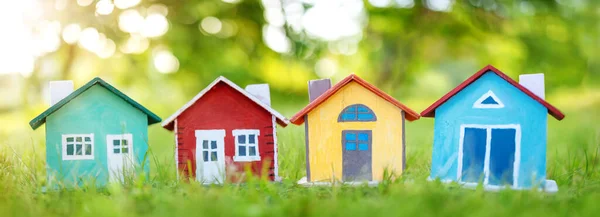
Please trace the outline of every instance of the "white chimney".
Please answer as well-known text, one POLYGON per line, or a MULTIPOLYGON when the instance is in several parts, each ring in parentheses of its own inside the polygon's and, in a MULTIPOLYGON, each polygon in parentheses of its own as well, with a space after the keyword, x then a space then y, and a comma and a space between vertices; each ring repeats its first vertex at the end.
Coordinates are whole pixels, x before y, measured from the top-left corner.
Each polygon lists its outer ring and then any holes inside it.
POLYGON ((64 80, 62 81, 50 81, 49 85, 50 91, 50 106, 54 105, 55 104, 66 97, 73 92, 74 87, 73 82, 73 81, 68 80, 64 80))
POLYGON ((271 106, 270 92, 269 85, 267 84, 252 84, 254 85, 249 85, 244 89, 249 93, 257 98, 262 102, 268 105, 269 106, 271 106))
POLYGON ((543 99, 545 99, 545 78, 543 73, 539 73, 537 74, 524 74, 519 76, 519 83, 539 97, 543 99))

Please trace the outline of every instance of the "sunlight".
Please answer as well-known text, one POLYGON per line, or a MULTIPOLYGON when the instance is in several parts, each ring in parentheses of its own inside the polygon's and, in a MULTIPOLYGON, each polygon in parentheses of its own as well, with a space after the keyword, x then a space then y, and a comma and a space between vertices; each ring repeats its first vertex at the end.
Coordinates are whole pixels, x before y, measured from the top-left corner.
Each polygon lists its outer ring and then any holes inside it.
POLYGON ((30 23, 36 23, 39 11, 34 10, 34 0, 24 0, 20 1, 14 1, 4 2, 0 8, 0 28, 3 32, 0 35, 0 68, 0 74, 20 73, 24 76, 29 76, 33 71, 36 56, 40 55, 44 52, 50 52, 55 49, 57 42, 50 31, 54 31, 56 27, 48 27, 41 30, 41 35, 35 35, 30 27, 30 23), (32 42, 43 43, 38 46, 32 42))
POLYGON ((177 71, 179 67, 179 62, 177 58, 169 51, 163 48, 158 48, 154 50, 153 55, 153 64, 156 70, 160 73, 166 74, 169 73, 173 73, 177 71))

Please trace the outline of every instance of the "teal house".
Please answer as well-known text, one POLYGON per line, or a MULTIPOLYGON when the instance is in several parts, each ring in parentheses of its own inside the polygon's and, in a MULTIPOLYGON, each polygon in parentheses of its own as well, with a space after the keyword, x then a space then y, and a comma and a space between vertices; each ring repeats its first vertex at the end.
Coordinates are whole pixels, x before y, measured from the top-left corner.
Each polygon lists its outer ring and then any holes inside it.
POLYGON ((148 174, 149 170, 148 166, 149 162, 145 156, 148 149, 148 126, 162 121, 159 117, 106 82, 99 78, 95 78, 74 92, 72 81, 50 81, 50 95, 51 107, 35 118, 29 124, 34 130, 46 123, 46 149, 47 171, 49 186, 62 186, 69 187, 85 184, 94 184, 98 186, 103 186, 110 182, 123 182, 126 178, 142 174, 148 174))

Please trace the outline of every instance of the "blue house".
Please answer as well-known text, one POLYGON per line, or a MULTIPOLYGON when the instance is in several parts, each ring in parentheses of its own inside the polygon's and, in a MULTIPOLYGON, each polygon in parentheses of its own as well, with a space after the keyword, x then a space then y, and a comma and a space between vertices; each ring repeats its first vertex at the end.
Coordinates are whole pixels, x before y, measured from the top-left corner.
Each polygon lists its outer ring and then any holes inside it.
POLYGON ((50 187, 62 186, 71 187, 88 183, 103 186, 109 182, 120 182, 137 174, 148 174, 149 169, 146 155, 148 148, 148 126, 161 121, 159 117, 118 90, 111 85, 99 78, 95 78, 77 90, 73 91, 73 83, 69 81, 50 81, 51 107, 32 120, 29 124, 34 130, 45 124, 46 128, 46 150, 47 172, 50 187))
POLYGON ((457 182, 472 187, 482 183, 486 189, 492 190, 508 187, 515 189, 543 188, 548 191, 557 190, 556 183, 546 179, 547 113, 560 121, 566 116, 544 100, 544 74, 521 75, 518 83, 492 66, 486 66, 421 113, 422 117, 435 117, 434 139, 430 179, 439 179, 446 182, 457 182))

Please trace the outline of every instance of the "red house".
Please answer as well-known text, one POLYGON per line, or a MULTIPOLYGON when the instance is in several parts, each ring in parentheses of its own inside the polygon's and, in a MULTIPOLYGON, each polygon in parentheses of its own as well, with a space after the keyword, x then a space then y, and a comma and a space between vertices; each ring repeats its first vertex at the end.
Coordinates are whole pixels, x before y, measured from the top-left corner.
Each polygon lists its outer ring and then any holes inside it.
POLYGON ((162 127, 175 132, 176 152, 176 161, 178 168, 186 177, 193 176, 199 181, 206 184, 215 183, 223 183, 227 177, 230 181, 237 181, 246 169, 250 169, 257 176, 267 176, 271 181, 278 180, 276 123, 285 128, 289 123, 286 118, 270 107, 270 93, 268 84, 250 85, 243 89, 224 77, 219 77, 175 113, 163 122, 162 127))

